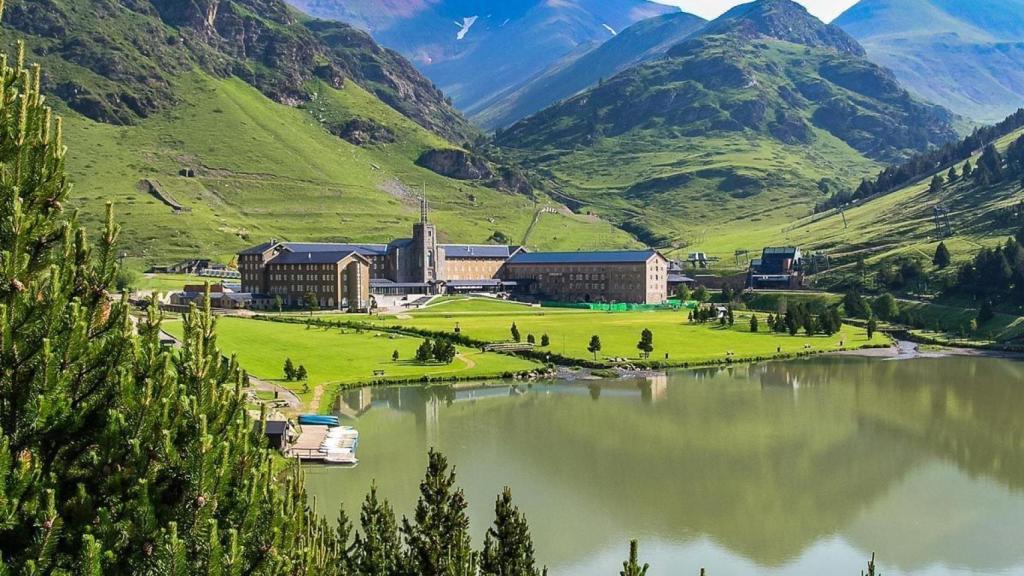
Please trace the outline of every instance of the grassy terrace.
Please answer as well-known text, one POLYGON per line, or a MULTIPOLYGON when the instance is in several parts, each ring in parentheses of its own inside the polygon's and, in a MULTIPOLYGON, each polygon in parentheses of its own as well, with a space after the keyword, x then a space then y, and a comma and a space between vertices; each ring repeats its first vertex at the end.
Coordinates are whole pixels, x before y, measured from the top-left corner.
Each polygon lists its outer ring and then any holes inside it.
POLYGON ((653 332, 655 349, 650 360, 666 363, 673 365, 712 363, 725 360, 730 351, 734 360, 746 360, 804 353, 808 344, 815 351, 834 351, 882 344, 887 341, 879 334, 869 342, 865 330, 846 325, 841 332, 830 337, 822 335, 813 337, 772 334, 765 332, 766 313, 758 313, 762 331, 756 334, 749 332, 750 313, 737 313, 735 326, 689 324, 686 313, 669 311, 613 313, 560 309, 526 307, 518 304, 476 299, 450 299, 407 315, 381 318, 374 323, 387 328, 405 327, 453 333, 457 325, 463 335, 483 341, 500 342, 511 340, 510 328, 514 321, 524 340, 532 333, 539 344, 544 333, 550 337, 550 352, 573 358, 592 360, 593 356, 587 349, 591 336, 598 335, 603 345, 598 360, 618 357, 635 359, 639 356, 636 346, 645 327, 653 332))
MULTIPOLYGON (((374 380, 374 371, 383 369, 386 379, 394 381, 417 380, 423 377, 464 379, 498 377, 504 373, 531 370, 540 366, 532 361, 495 353, 483 353, 475 349, 459 348, 459 354, 452 365, 418 364, 413 359, 422 338, 398 336, 377 332, 357 332, 353 330, 331 329, 221 316, 217 321, 218 346, 224 354, 237 354, 240 364, 254 377, 279 384, 295 391, 305 405, 315 412, 327 409, 337 389, 347 385, 366 383, 374 380), (286 357, 308 369, 310 377, 307 390, 302 384, 284 381, 282 371, 286 357), (397 350, 401 359, 397 362, 391 361, 392 353, 397 350)), ((181 322, 166 321, 164 327, 172 335, 181 336, 181 322)))

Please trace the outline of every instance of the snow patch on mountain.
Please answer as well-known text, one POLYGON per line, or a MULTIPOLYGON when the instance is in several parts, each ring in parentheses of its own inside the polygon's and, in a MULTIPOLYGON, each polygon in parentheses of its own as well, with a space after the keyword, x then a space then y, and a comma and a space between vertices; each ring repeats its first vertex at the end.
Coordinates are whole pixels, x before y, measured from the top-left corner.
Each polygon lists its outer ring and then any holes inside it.
POLYGON ((605 29, 609 32, 610 32, 612 36, 617 36, 617 32, 612 27, 607 24, 602 24, 605 29))
POLYGON ((461 28, 457 35, 457 40, 463 40, 477 20, 478 20, 478 16, 473 16, 469 17, 464 17, 461 23, 456 22, 455 24, 461 28))

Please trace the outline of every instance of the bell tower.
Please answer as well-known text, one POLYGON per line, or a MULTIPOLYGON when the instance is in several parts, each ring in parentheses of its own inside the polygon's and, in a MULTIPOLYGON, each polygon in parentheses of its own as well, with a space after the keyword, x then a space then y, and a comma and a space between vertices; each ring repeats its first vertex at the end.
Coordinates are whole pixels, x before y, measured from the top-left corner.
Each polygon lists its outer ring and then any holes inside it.
POLYGON ((415 272, 418 281, 426 283, 437 281, 437 241, 436 228, 429 220, 429 209, 424 187, 420 208, 421 216, 419 223, 413 225, 413 248, 415 252, 417 270, 415 272))

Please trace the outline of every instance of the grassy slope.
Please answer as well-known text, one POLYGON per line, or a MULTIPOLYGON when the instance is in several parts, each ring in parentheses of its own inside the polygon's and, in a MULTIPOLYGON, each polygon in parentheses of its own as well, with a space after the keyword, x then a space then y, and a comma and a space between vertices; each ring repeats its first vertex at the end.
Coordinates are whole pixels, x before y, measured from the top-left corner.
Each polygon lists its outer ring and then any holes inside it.
POLYGON ((762 332, 753 335, 749 331, 749 314, 737 314, 735 325, 729 329, 718 326, 689 324, 685 312, 608 313, 546 308, 540 309, 487 301, 455 301, 432 306, 402 318, 387 318, 380 321, 388 326, 405 326, 440 331, 453 331, 457 322, 463 334, 473 338, 496 342, 509 341, 511 324, 515 322, 524 339, 532 333, 539 343, 542 334, 548 334, 551 342, 550 351, 585 360, 594 358, 587 348, 591 335, 599 335, 603 345, 599 358, 617 357, 636 358, 638 353, 636 347, 643 329, 647 328, 653 331, 655 347, 651 360, 663 360, 667 352, 669 362, 677 364, 725 361, 727 352, 732 352, 736 359, 771 358, 777 354, 796 354, 804 352, 808 343, 816 351, 839 349, 842 340, 846 349, 884 343, 882 335, 868 343, 864 330, 845 325, 842 332, 832 337, 820 336, 812 337, 769 334, 763 331, 766 314, 757 314, 762 322, 762 332))
POLYGON ((669 245, 680 246, 679 255, 691 251, 702 251, 725 258, 738 249, 759 250, 764 244, 765 235, 779 232, 795 220, 807 215, 810 207, 820 194, 814 184, 825 177, 850 184, 879 166, 865 159, 848 146, 824 131, 816 130, 817 139, 813 146, 786 145, 772 139, 751 134, 725 135, 702 138, 677 138, 667 141, 642 133, 604 140, 595 147, 563 154, 543 166, 562 184, 567 195, 585 201, 585 209, 609 218, 639 218, 653 231, 670 239, 669 245), (673 187, 645 197, 629 198, 625 192, 636 183, 715 169, 763 181, 765 189, 751 196, 729 191, 728 175, 697 178, 680 187, 673 187))
MULTIPOLYGON (((927 193, 931 175, 900 190, 847 210, 845 214, 848 227, 844 227, 842 214, 833 213, 805 219, 784 231, 765 231, 767 239, 775 243, 795 244, 811 249, 828 250, 842 264, 852 265, 856 253, 862 251, 868 265, 900 255, 914 255, 931 261, 937 244, 933 216, 935 206, 940 203, 948 208, 954 235, 944 240, 953 255, 954 263, 971 259, 982 246, 991 246, 1004 240, 1016 230, 993 224, 994 212, 1018 204, 1024 197, 1020 181, 1009 182, 979 190, 974 184, 957 183, 947 186, 941 195, 937 197, 927 193)), ((997 147, 1003 148, 1024 134, 1023 130, 1007 136, 997 142, 997 147)))
MULTIPOLYGON (((483 242, 497 229, 518 242, 532 220, 536 206, 531 199, 444 178, 412 164, 422 150, 447 144, 388 107, 350 81, 342 90, 320 87, 321 97, 306 111, 273 103, 239 79, 217 80, 196 71, 174 88, 182 101, 171 111, 149 118, 136 126, 120 127, 97 123, 65 110, 67 140, 73 143, 67 165, 75 183, 75 203, 89 227, 100 226, 105 201, 112 200, 118 205, 118 220, 124 225, 123 245, 131 257, 150 262, 164 262, 181 257, 204 255, 227 260, 238 248, 273 237, 289 239, 385 241, 410 234, 410 225, 418 216, 417 189, 425 184, 442 236, 454 241, 483 242), (319 125, 320 119, 339 120, 355 116, 374 119, 395 131, 399 144, 357 147, 331 135, 319 125), (192 212, 178 214, 135 187, 141 178, 152 178, 192 212), (184 166, 197 167, 199 178, 177 177, 177 171, 184 166)), ((583 217, 546 214, 543 219, 558 225, 542 227, 531 235, 531 247, 563 246, 574 238, 601 239, 606 246, 626 246, 633 240, 606 224, 593 224, 583 217)))

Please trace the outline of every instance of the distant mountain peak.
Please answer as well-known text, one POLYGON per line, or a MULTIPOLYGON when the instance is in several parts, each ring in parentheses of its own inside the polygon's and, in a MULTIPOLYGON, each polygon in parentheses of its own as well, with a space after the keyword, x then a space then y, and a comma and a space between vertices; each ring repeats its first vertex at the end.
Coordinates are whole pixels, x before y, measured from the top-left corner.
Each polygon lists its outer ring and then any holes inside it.
POLYGON ((808 12, 805 7, 792 0, 758 0, 753 2, 736 6, 709 24, 702 33, 706 35, 728 34, 751 38, 756 37, 767 37, 813 47, 828 48, 862 57, 866 55, 864 48, 851 36, 838 27, 823 22, 808 12))

